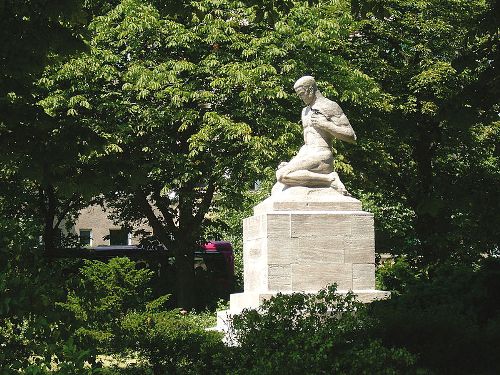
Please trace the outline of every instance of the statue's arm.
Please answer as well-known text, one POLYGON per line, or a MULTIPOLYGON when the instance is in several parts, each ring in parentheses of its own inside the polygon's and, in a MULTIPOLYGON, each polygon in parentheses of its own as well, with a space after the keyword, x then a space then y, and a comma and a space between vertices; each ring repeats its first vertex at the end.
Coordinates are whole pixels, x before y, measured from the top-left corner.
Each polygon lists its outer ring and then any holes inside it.
POLYGON ((335 137, 343 141, 351 143, 356 143, 356 136, 354 131, 349 121, 346 116, 343 112, 334 114, 334 115, 327 117, 322 113, 316 110, 312 115, 311 119, 313 126, 326 131, 331 134, 335 137))

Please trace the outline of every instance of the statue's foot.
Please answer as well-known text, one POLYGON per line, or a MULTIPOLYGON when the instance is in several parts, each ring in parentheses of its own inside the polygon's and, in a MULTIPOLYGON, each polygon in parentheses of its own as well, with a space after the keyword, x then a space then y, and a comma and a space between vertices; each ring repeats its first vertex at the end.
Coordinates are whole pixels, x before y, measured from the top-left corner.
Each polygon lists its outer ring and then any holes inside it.
POLYGON ((341 181, 337 173, 333 172, 329 174, 330 181, 331 179, 330 187, 334 189, 343 195, 347 196, 351 196, 349 192, 347 190, 344 185, 341 181))

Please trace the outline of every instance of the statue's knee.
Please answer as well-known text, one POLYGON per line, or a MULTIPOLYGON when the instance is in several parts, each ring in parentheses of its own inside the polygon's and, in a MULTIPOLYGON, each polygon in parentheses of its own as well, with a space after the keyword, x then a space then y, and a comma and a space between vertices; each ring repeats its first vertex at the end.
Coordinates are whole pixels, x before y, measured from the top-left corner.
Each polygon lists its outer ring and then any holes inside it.
POLYGON ((283 169, 280 169, 276 171, 276 175, 277 181, 283 183, 283 181, 288 173, 289 172, 283 169))
POLYGON ((281 181, 282 177, 282 172, 279 170, 277 170, 276 173, 276 178, 278 182, 283 182, 281 181))

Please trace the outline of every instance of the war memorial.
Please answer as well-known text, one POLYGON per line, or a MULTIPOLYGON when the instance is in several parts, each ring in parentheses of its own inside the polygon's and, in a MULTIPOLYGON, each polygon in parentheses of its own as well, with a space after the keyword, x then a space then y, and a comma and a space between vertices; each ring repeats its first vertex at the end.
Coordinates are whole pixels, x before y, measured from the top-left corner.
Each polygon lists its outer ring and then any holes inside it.
POLYGON ((339 293, 353 291, 361 302, 389 298, 390 292, 375 290, 375 247, 373 214, 362 210, 361 202, 350 195, 332 166, 333 156, 331 149, 332 142, 335 138, 352 143, 356 143, 356 136, 346 116, 338 104, 324 97, 318 89, 314 77, 304 76, 295 83, 294 90, 306 105, 301 114, 305 143, 290 161, 281 163, 276 172, 277 181, 269 197, 254 207, 253 215, 243 220, 243 236, 244 292, 230 295, 230 309, 218 313, 218 327, 223 329, 227 316, 239 313, 244 309, 256 309, 265 300, 279 293, 307 292, 314 293, 330 284, 336 283, 339 293))

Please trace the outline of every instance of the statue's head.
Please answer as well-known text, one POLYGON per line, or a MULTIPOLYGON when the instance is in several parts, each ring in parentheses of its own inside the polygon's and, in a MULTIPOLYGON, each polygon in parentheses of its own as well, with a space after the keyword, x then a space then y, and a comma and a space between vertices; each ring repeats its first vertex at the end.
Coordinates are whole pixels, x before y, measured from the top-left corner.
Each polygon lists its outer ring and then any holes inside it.
POLYGON ((295 82, 294 87, 297 94, 306 105, 311 105, 316 98, 317 86, 314 77, 310 76, 303 76, 295 82))

